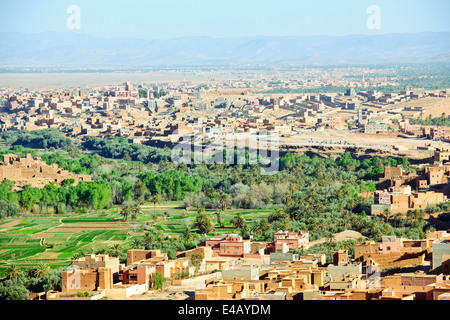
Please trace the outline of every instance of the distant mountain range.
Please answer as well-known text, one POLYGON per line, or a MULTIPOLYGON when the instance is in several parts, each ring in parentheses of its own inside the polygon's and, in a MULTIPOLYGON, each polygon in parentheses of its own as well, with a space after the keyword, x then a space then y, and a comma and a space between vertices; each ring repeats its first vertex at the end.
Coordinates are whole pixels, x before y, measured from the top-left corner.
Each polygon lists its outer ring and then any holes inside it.
POLYGON ((100 39, 82 33, 70 32, 60 33, 50 32, 31 34, 0 32, 0 66, 71 66, 75 67, 90 66, 124 66, 128 67, 147 66, 214 65, 252 65, 275 64, 307 65, 314 64, 363 64, 445 62, 450 62, 450 33, 425 33, 369 35, 276 37, 270 36, 231 38, 185 37, 162 40, 124 39, 100 39))

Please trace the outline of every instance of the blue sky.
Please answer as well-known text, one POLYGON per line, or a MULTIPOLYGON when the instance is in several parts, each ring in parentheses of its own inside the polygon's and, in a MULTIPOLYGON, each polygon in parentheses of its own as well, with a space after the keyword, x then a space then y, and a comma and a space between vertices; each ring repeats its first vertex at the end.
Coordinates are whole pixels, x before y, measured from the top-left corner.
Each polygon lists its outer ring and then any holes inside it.
POLYGON ((450 32, 450 23, 448 17, 450 6, 450 0, 348 0, 334 1, 318 0, 314 1, 292 0, 225 0, 221 1, 211 0, 163 0, 159 1, 147 0, 108 1, 104 0, 1 0, 0 5, 0 31, 7 32, 14 31, 28 33, 50 31, 69 32, 80 32, 103 38, 125 38, 163 39, 187 36, 234 37, 249 36, 300 36, 323 35, 376 34, 414 32, 450 32), (80 9, 80 30, 69 30, 66 25, 66 21, 70 15, 66 11, 70 5, 77 5, 80 9), (377 5, 380 9, 381 29, 368 29, 366 23, 369 16, 366 11, 370 5, 377 5))

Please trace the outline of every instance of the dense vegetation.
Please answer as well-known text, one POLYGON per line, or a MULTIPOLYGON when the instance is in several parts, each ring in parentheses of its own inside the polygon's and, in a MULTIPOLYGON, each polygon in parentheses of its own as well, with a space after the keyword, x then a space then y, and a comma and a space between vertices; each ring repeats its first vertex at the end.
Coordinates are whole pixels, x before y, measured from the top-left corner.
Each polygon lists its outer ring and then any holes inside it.
MULTIPOLYGON (((84 148, 100 150, 99 155, 69 157, 59 152, 43 154, 42 158, 50 164, 55 163, 71 172, 91 174, 94 181, 81 183, 75 187, 70 179, 60 187, 50 184, 42 189, 26 186, 23 191, 13 192, 11 183, 5 180, 0 186, 0 198, 5 204, 1 216, 7 216, 17 213, 18 207, 35 213, 43 212, 60 213, 93 209, 101 209, 133 201, 139 203, 166 200, 184 200, 186 207, 207 208, 224 211, 228 208, 274 208, 274 214, 262 225, 251 230, 245 229, 245 222, 238 225, 244 235, 254 234, 262 239, 269 239, 276 229, 308 230, 312 240, 347 229, 359 231, 365 236, 377 240, 384 234, 394 234, 417 238, 429 227, 424 221, 412 228, 412 221, 405 220, 402 225, 394 226, 377 218, 366 217, 365 210, 371 203, 372 199, 360 197, 359 193, 375 191, 377 174, 384 172, 384 167, 401 165, 408 171, 408 159, 378 158, 359 160, 346 153, 335 159, 311 158, 305 155, 287 154, 280 159, 280 171, 273 175, 261 175, 259 165, 227 165, 223 164, 177 165, 166 160, 168 151, 141 145, 127 143, 118 139, 89 138, 83 144, 84 148), (107 159, 108 157, 127 159, 123 161, 107 159), (136 157, 141 161, 131 161, 136 157), (145 152, 151 150, 151 154, 145 152)), ((36 135, 45 139, 45 134, 36 135)))
POLYGON ((129 143, 125 138, 115 138, 105 139, 97 137, 88 137, 83 144, 83 148, 96 151, 100 155, 104 157, 119 159, 125 158, 146 163, 152 162, 153 163, 157 163, 164 160, 170 160, 171 154, 169 150, 162 149, 140 144, 129 143))
POLYGON ((7 271, 7 277, 0 280, 0 300, 28 300, 31 292, 45 292, 53 290, 61 291, 61 277, 63 269, 56 269, 52 270, 43 263, 25 270, 20 270, 17 266, 13 265, 10 266, 7 271))
POLYGON ((0 137, 5 140, 5 143, 9 145, 20 145, 24 147, 37 148, 64 148, 69 146, 73 143, 71 139, 62 136, 61 132, 57 129, 43 129, 45 130, 26 131, 28 130, 14 131, 7 131, 0 134, 0 137))
MULTIPOLYGON (((362 193, 375 191, 377 186, 377 175, 383 172, 385 167, 401 165, 407 170, 411 170, 407 157, 400 159, 376 157, 359 161, 346 152, 337 158, 321 158, 287 153, 279 159, 280 169, 275 175, 261 175, 260 165, 192 164, 176 164, 167 160, 167 151, 146 146, 129 144, 118 139, 89 138, 82 146, 86 149, 99 151, 93 155, 74 150, 71 144, 67 144, 65 150, 45 151, 36 152, 49 164, 55 163, 72 172, 90 174, 93 180, 75 185, 70 178, 60 186, 49 184, 42 189, 26 186, 23 190, 15 192, 11 181, 5 180, 0 185, 0 218, 28 212, 39 214, 63 214, 69 212, 84 212, 118 206, 125 221, 129 214, 134 220, 140 211, 139 206, 145 203, 157 204, 162 201, 183 200, 185 208, 194 208, 199 213, 192 224, 187 223, 183 232, 175 239, 154 229, 134 240, 133 248, 160 249, 174 259, 176 252, 191 248, 211 234, 220 233, 224 226, 222 219, 224 213, 231 209, 268 209, 272 212, 266 217, 250 223, 243 214, 238 213, 228 222, 245 237, 253 235, 256 240, 272 241, 274 232, 279 230, 306 231, 310 233, 310 242, 325 237, 326 242, 312 247, 306 252, 324 252, 331 260, 331 251, 341 248, 352 248, 354 241, 336 242, 333 234, 346 230, 356 230, 369 239, 380 241, 383 235, 393 235, 413 239, 424 238, 426 231, 434 228, 424 218, 424 211, 408 211, 406 218, 386 212, 381 218, 366 215, 367 208, 374 202, 372 198, 363 197, 362 193)), ((15 292, 22 297, 26 296, 34 280, 26 279, 5 279, 0 286, 0 298, 7 299, 15 292)), ((98 251, 94 253, 107 252, 124 260, 124 250, 120 246, 108 251, 98 251)), ((438 212, 449 208, 446 204, 428 210, 438 212)), ((42 140, 47 139, 45 134, 35 134, 42 140)), ((32 146, 43 145, 37 141, 32 146)), ((25 151, 16 146, 16 151, 25 151)))
POLYGON ((436 117, 434 118, 430 115, 425 119, 418 118, 416 119, 410 119, 410 123, 413 124, 417 124, 427 126, 439 126, 450 127, 450 115, 446 115, 444 112, 440 117, 436 117))

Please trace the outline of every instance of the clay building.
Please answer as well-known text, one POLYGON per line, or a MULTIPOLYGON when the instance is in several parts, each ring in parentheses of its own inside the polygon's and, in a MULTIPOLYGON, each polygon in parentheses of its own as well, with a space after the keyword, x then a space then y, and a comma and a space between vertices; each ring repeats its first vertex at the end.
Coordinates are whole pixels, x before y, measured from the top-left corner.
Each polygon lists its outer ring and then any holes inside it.
POLYGON ((24 157, 20 157, 16 155, 11 154, 7 155, 3 155, 3 159, 0 163, 0 182, 6 179, 14 182, 14 190, 20 190, 26 185, 41 188, 50 183, 60 186, 63 181, 69 179, 75 179, 74 185, 77 185, 81 181, 91 181, 91 177, 87 175, 77 175, 60 168, 55 164, 49 165, 39 157, 32 157, 30 153, 24 157))
POLYGON ((113 277, 110 268, 88 269, 81 269, 74 267, 68 270, 62 272, 62 279, 61 292, 86 292, 102 290, 107 289, 111 289, 113 286, 113 277))
POLYGON ((279 243, 286 243, 289 249, 298 249, 302 247, 306 247, 305 248, 309 246, 309 233, 305 233, 301 232, 298 233, 294 232, 283 231, 279 231, 274 234, 274 242, 276 246, 279 243))

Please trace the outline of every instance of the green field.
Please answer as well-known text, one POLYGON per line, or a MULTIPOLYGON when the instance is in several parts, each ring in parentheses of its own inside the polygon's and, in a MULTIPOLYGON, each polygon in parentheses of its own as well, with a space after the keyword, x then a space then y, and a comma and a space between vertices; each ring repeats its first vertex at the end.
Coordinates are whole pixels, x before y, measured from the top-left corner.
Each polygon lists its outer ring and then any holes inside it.
MULTIPOLYGON (((0 277, 4 274, 5 268, 12 263, 24 268, 35 265, 41 262, 48 264, 52 268, 70 265, 71 256, 80 251, 89 252, 104 248, 108 250, 115 242, 121 244, 124 250, 128 249, 133 239, 143 237, 145 232, 161 232, 171 235, 181 233, 184 229, 185 223, 192 223, 198 214, 196 209, 185 210, 182 201, 177 202, 165 202, 158 205, 148 204, 142 206, 142 212, 135 221, 125 221, 116 208, 83 214, 47 215, 34 215, 20 216, 0 220, 0 277)), ((216 227, 217 233, 238 233, 228 221, 238 212, 242 213, 249 225, 267 216, 272 210, 241 209, 237 210, 230 209, 225 212, 222 217, 224 228, 216 227)), ((217 211, 207 209, 206 213, 212 214, 217 211)))

